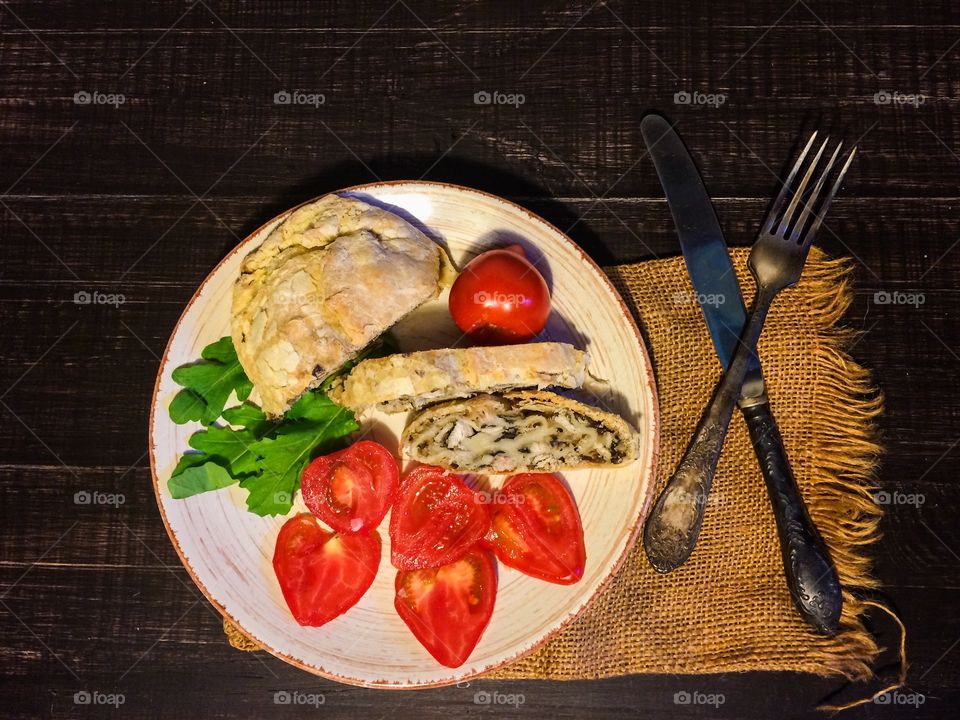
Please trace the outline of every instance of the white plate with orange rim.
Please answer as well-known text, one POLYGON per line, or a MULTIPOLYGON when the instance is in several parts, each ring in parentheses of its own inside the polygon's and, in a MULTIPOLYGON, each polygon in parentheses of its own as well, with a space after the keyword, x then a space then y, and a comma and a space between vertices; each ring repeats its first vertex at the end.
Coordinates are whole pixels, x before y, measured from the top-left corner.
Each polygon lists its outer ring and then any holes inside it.
MULTIPOLYGON (((230 333, 231 292, 242 260, 288 213, 278 216, 254 232, 224 258, 199 287, 175 327, 160 364, 151 407, 150 454, 155 494, 169 536, 188 573, 215 607, 268 652, 304 670, 345 683, 378 688, 434 687, 460 682, 498 668, 540 647, 585 610, 621 566, 638 536, 653 493, 659 428, 655 381, 650 359, 630 312, 601 270, 561 231, 530 212, 501 198, 468 188, 440 183, 399 181, 356 186, 342 191, 398 212, 446 247, 458 268, 482 250, 519 242, 546 278, 552 290, 552 313, 545 331, 536 339, 568 341, 589 352, 591 379, 579 398, 622 415, 641 435, 639 459, 625 468, 569 471, 562 474, 575 496, 584 527, 587 561, 582 579, 574 585, 555 586, 498 564, 499 585, 491 622, 467 662, 456 670, 439 665, 419 643, 393 609, 395 571, 390 563, 388 516, 379 527, 383 554, 375 582, 356 606, 319 629, 298 626, 284 602, 272 566, 273 544, 286 517, 260 517, 245 510, 245 491, 236 486, 179 500, 171 498, 165 484, 197 425, 175 425, 166 408, 180 387, 171 380, 172 369, 198 359, 204 346, 230 333)), ((447 293, 421 307, 392 330, 402 351, 450 346, 462 337, 447 313, 447 293)), ((373 413, 363 421, 370 437, 395 450, 407 415, 373 413)), ((298 498, 290 515, 306 508, 298 498)), ((492 477, 491 486, 498 487, 502 478, 492 477)))

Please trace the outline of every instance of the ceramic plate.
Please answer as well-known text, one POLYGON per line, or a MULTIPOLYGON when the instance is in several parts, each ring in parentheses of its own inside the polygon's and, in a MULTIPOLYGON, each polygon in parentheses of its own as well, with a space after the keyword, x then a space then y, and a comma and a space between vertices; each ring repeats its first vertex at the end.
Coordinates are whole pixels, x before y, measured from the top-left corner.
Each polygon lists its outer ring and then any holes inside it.
MULTIPOLYGON (((415 639, 393 608, 395 572, 389 561, 388 515, 378 530, 383 541, 381 568, 373 585, 355 608, 321 628, 300 628, 285 606, 271 563, 276 537, 285 517, 258 517, 245 509, 245 492, 237 486, 180 500, 171 499, 166 481, 196 426, 178 426, 168 419, 167 407, 179 388, 171 380, 172 369, 198 359, 203 346, 230 333, 231 292, 242 260, 287 214, 268 222, 232 251, 203 282, 177 323, 161 362, 151 407, 150 454, 157 502, 171 541, 190 575, 212 604, 269 652, 307 671, 343 682, 371 687, 412 688, 455 683, 492 670, 536 649, 585 610, 620 566, 637 537, 651 498, 658 442, 658 420, 655 384, 649 357, 630 314, 602 272, 571 240, 544 220, 503 199, 463 187, 423 182, 396 182, 358 186, 344 191, 398 212, 447 247, 458 268, 484 248, 520 242, 551 285, 554 311, 541 339, 569 341, 589 352, 591 380, 579 398, 618 413, 634 424, 642 437, 638 461, 625 468, 584 470, 563 473, 575 497, 584 524, 587 561, 583 579, 571 587, 542 582, 500 565, 498 594, 491 622, 468 661, 456 670, 440 666, 415 639)), ((393 329, 403 351, 449 346, 462 338, 446 312, 447 294, 421 308, 393 329)), ((364 424, 375 439, 395 449, 406 415, 375 414, 364 424)), ((293 510, 304 509, 298 498, 293 510)))

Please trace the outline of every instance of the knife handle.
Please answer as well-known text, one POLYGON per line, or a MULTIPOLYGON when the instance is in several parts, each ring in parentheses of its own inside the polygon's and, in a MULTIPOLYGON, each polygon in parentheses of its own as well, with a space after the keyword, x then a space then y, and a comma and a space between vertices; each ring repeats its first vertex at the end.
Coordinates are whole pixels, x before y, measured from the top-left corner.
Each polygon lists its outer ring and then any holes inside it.
POLYGON ((837 631, 842 607, 842 594, 838 577, 826 546, 810 517, 797 485, 786 454, 778 427, 768 401, 765 397, 759 402, 744 403, 741 409, 747 423, 752 443, 758 458, 775 516, 788 588, 795 604, 803 618, 820 633, 831 635, 837 631))

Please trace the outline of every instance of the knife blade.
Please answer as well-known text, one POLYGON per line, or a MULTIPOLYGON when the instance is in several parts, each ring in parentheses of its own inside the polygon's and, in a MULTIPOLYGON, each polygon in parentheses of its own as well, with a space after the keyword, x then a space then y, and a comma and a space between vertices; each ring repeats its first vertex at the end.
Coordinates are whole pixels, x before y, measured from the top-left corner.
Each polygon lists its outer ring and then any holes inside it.
MULTIPOLYGON (((673 127, 662 116, 651 114, 642 119, 641 131, 664 191, 676 226, 682 253, 717 355, 724 369, 729 365, 747 319, 746 310, 717 216, 692 157, 673 127)), ((739 400, 774 510, 787 581, 793 601, 806 621, 820 632, 830 634, 837 631, 842 604, 839 581, 825 545, 810 518, 795 481, 766 393, 759 359, 754 352, 739 400)), ((664 491, 654 507, 645 529, 644 541, 648 556, 657 569, 672 570, 656 566, 661 553, 657 528, 663 528, 664 517, 672 516, 669 522, 676 523, 678 517, 691 524, 694 543, 706 504, 706 496, 668 496, 664 491)))
MULTIPOLYGON (((693 161, 676 132, 662 116, 648 115, 642 123, 642 133, 664 190, 679 236, 684 259, 718 356, 724 369, 728 367, 747 319, 746 310, 716 215, 693 161)), ((748 367, 748 381, 743 384, 752 397, 763 391, 759 359, 754 352, 748 367)))

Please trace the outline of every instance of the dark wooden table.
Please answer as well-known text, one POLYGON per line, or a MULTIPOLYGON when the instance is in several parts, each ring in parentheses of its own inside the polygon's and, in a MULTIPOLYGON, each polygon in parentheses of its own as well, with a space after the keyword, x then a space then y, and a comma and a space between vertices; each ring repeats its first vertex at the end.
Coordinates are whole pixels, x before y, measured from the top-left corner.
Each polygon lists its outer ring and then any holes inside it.
MULTIPOLYGON (((675 119, 699 161, 731 243, 749 244, 799 129, 819 114, 837 119, 863 147, 823 234, 823 246, 858 261, 856 299, 847 321, 865 333, 852 352, 873 371, 887 398, 882 488, 917 495, 916 502, 890 505, 875 553, 877 574, 908 628, 910 683, 896 702, 924 702, 860 708, 849 717, 955 717, 960 700, 960 526, 951 500, 960 450, 958 278, 960 274, 958 87, 960 19, 954 2, 875 2, 650 3, 292 2, 39 3, 11 0, 0 7, 0 150, 0 323, 0 478, 1 490, 0 613, 3 717, 476 717, 813 717, 813 706, 842 683, 799 675, 641 676, 590 682, 477 683, 409 694, 361 690, 314 678, 269 656, 239 653, 226 645, 218 615, 193 586, 166 537, 153 497, 146 448, 148 406, 159 355, 188 297, 225 251, 265 220, 291 205, 338 188, 381 178, 446 180, 507 196, 564 229, 602 265, 676 254, 674 229, 639 136, 643 110, 657 107, 675 119), (477 689, 524 694, 522 707, 489 707, 473 703, 477 689), (322 707, 294 708, 273 703, 276 690, 323 694, 322 707), (724 694, 719 709, 673 703, 678 690, 724 694), (123 694, 119 708, 75 704, 77 691, 123 694), (76 505, 81 490, 123 494, 119 507, 76 505), (122 296, 122 304, 76 304, 81 292, 122 296), (316 96, 306 104, 276 104, 275 93, 296 91, 316 96), (514 104, 475 104, 480 91, 516 96, 514 104)), ((877 616, 871 625, 887 645, 897 640, 889 621, 877 616)), ((865 686, 847 689, 838 700, 869 693, 865 686)), ((892 650, 881 673, 891 677, 892 650)))

